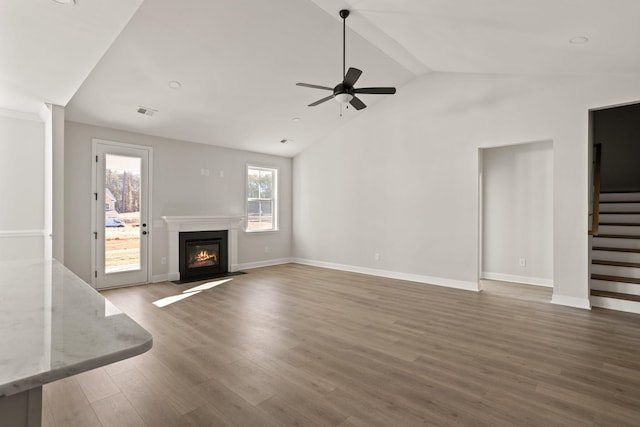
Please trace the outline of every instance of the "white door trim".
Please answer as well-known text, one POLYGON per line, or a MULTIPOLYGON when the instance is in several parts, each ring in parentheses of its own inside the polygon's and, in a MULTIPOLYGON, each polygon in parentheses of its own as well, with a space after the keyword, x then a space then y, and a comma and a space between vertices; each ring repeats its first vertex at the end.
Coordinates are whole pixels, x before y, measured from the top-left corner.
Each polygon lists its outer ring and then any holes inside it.
POLYGON ((97 191, 97 164, 96 160, 98 144, 109 145, 113 147, 138 149, 147 151, 148 155, 148 192, 147 197, 148 201, 147 212, 148 227, 146 259, 147 271, 147 282, 152 278, 152 258, 151 254, 153 245, 152 209, 153 161, 153 147, 92 138, 92 154, 91 161, 92 165, 90 202, 91 204, 91 231, 90 235, 91 243, 91 285, 98 290, 96 277, 97 267, 97 241, 95 237, 95 232, 105 232, 102 230, 97 230, 97 204, 95 198, 97 191))

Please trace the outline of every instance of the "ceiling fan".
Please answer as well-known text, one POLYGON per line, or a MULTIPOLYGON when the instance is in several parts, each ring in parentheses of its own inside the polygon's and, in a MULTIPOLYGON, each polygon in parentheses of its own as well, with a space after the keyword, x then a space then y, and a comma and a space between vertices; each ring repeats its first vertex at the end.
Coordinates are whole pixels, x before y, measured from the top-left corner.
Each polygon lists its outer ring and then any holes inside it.
POLYGON ((349 15, 349 10, 342 10, 338 13, 343 20, 343 81, 333 88, 325 86, 303 83, 298 83, 295 85, 299 86, 332 91, 332 95, 323 98, 310 104, 309 107, 316 106, 333 98, 342 103, 350 103, 357 111, 366 108, 366 105, 355 95, 360 94, 395 94, 397 90, 393 87, 383 87, 355 88, 354 86, 362 73, 361 70, 351 67, 345 73, 346 65, 346 19, 349 15))

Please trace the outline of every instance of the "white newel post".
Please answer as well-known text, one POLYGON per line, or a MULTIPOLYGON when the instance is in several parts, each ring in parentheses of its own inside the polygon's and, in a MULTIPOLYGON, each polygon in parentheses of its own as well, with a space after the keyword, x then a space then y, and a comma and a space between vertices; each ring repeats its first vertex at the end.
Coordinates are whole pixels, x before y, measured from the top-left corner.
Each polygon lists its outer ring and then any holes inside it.
POLYGON ((240 216, 163 216, 162 219, 167 223, 168 237, 168 280, 180 280, 179 265, 179 232, 202 231, 228 231, 228 271, 233 272, 237 271, 238 259, 238 231, 242 226, 244 222, 244 217, 240 216))

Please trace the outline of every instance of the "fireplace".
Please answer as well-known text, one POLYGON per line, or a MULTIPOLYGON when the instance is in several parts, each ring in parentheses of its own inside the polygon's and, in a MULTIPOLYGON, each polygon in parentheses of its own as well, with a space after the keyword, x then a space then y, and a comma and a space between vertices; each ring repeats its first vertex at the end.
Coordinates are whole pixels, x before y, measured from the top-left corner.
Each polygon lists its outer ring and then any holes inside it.
POLYGON ((181 281, 188 280, 213 278, 214 277, 224 275, 228 273, 228 230, 221 230, 219 231, 201 231, 179 232, 179 272, 181 281))
MULTIPOLYGON (((238 268, 238 231, 242 228, 245 218, 241 216, 163 216, 167 229, 167 239, 168 249, 167 254, 168 268, 166 280, 173 281, 181 281, 180 266, 181 259, 180 248, 180 241, 179 234, 187 232, 193 232, 216 231, 227 230, 227 252, 223 251, 227 259, 226 264, 227 272, 237 272, 238 268)), ((220 260, 220 264, 226 265, 224 261, 220 260)))

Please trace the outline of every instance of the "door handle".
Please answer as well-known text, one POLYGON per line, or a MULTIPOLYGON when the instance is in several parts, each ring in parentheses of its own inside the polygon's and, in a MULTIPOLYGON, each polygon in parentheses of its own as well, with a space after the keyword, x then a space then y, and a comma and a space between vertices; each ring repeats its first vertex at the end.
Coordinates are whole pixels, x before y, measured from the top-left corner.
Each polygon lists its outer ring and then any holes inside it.
POLYGON ((143 235, 147 235, 149 233, 146 231, 147 230, 143 231, 142 232, 143 235))

